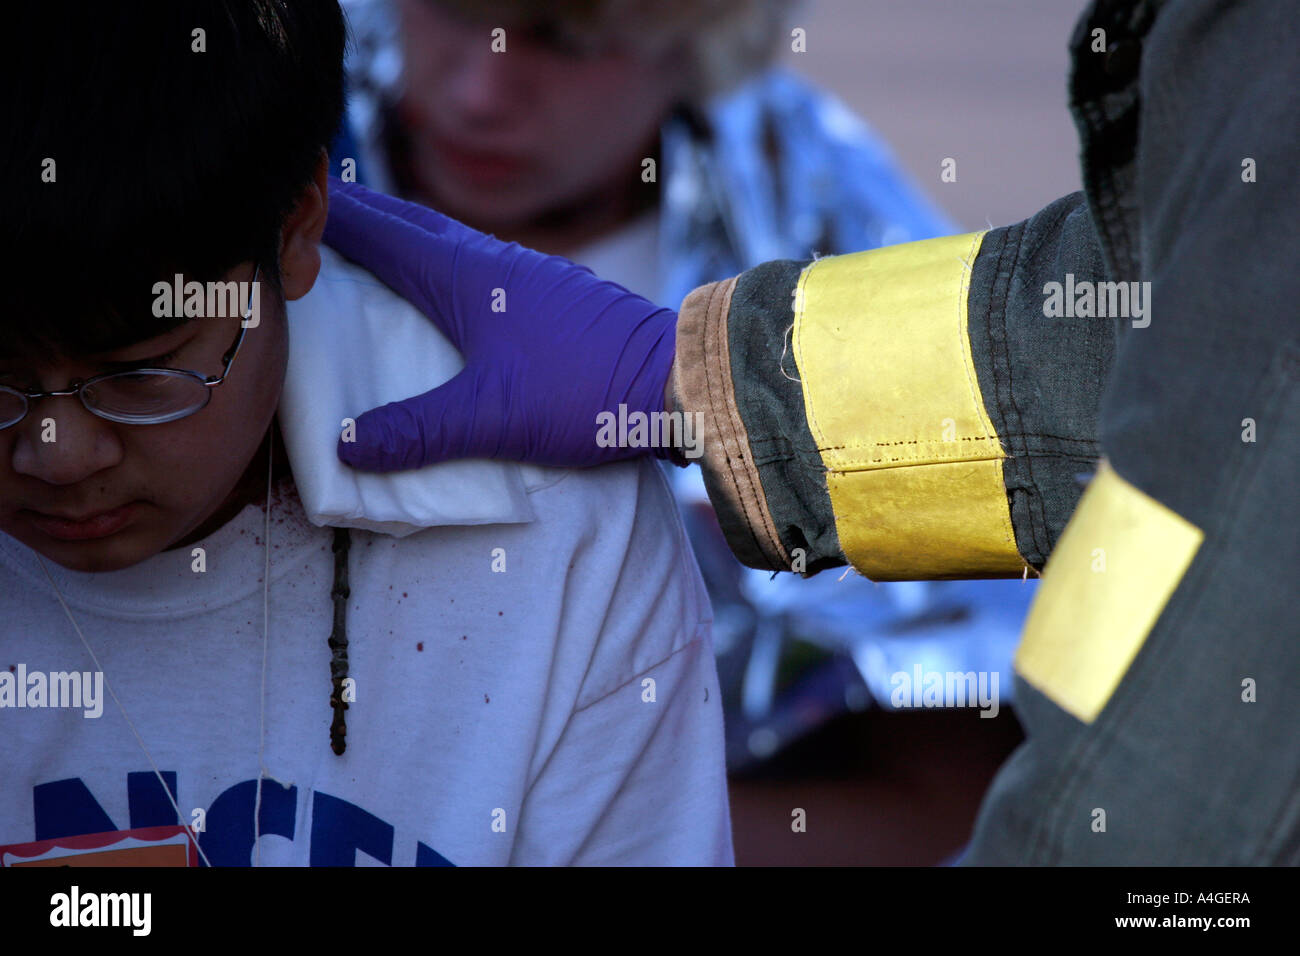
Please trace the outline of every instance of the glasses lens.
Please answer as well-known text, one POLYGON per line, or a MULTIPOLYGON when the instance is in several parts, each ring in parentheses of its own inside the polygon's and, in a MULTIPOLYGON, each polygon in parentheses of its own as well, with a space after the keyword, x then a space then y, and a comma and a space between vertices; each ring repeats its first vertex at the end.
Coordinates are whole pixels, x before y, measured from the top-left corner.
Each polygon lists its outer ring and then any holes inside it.
POLYGON ((132 424, 157 424, 181 418, 204 408, 211 392, 197 377, 163 370, 140 369, 108 376, 85 387, 82 393, 85 404, 93 411, 114 421, 132 424))
POLYGON ((9 389, 0 387, 0 428, 8 427, 22 419, 26 410, 26 400, 21 394, 9 389))

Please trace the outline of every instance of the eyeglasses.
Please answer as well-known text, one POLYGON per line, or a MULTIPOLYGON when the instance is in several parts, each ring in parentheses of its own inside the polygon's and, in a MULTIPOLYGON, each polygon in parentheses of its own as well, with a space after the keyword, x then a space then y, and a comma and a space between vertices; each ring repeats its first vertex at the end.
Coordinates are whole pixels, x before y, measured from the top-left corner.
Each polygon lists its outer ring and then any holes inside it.
MULTIPOLYGON (((242 320, 238 334, 230 349, 223 355, 223 370, 220 376, 206 376, 194 371, 165 368, 139 368, 107 373, 71 383, 66 389, 48 392, 31 391, 0 385, 0 429, 12 427, 25 418, 33 402, 43 398, 76 395, 87 410, 101 418, 118 423, 140 425, 166 423, 190 416, 205 407, 211 399, 211 390, 226 379, 245 335, 246 325, 242 320)), ((253 310, 253 298, 257 292, 260 267, 255 267, 243 319, 249 318, 253 310)))

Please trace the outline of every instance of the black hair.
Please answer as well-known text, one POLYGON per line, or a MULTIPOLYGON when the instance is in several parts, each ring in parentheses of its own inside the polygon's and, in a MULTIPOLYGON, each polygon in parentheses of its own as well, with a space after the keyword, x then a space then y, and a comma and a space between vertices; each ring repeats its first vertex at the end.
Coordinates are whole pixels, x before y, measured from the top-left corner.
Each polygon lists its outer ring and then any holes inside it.
POLYGON ((7 48, 0 62, 0 107, 6 143, 0 154, 0 264, 6 293, 0 301, 0 350, 39 357, 97 354, 155 337, 186 320, 153 317, 153 285, 181 272, 187 280, 217 280, 240 262, 254 260, 278 295, 280 229, 341 124, 344 102, 343 62, 346 32, 338 0, 132 0, 125 2, 42 0, 5 10, 7 48))

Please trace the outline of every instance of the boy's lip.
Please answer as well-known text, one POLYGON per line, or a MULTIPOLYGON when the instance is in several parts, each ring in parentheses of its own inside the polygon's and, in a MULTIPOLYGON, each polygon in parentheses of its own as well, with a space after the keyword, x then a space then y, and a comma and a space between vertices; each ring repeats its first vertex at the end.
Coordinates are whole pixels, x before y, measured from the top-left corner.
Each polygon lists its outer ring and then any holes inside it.
POLYGON ((31 510, 27 512, 31 523, 48 536, 63 540, 85 540, 106 537, 119 531, 131 520, 136 510, 136 502, 131 502, 116 508, 80 516, 64 516, 31 510))

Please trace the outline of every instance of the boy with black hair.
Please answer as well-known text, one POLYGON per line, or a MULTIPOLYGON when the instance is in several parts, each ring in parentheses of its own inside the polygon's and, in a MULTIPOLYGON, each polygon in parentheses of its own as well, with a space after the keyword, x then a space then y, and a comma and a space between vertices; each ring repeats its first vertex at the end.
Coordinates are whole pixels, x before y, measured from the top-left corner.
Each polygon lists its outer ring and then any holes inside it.
POLYGON ((319 244, 329 206, 324 150, 341 120, 344 25, 335 0, 174 0, 123 5, 41 4, 8 15, 19 44, 0 65, 11 146, 0 155, 0 227, 10 295, 0 321, 0 858, 5 865, 181 863, 216 865, 732 863, 720 716, 706 598, 662 476, 650 463, 571 471, 475 461, 388 478, 343 478, 333 451, 348 410, 401 394, 404 361, 435 385, 457 370, 449 345, 393 293, 319 244))

